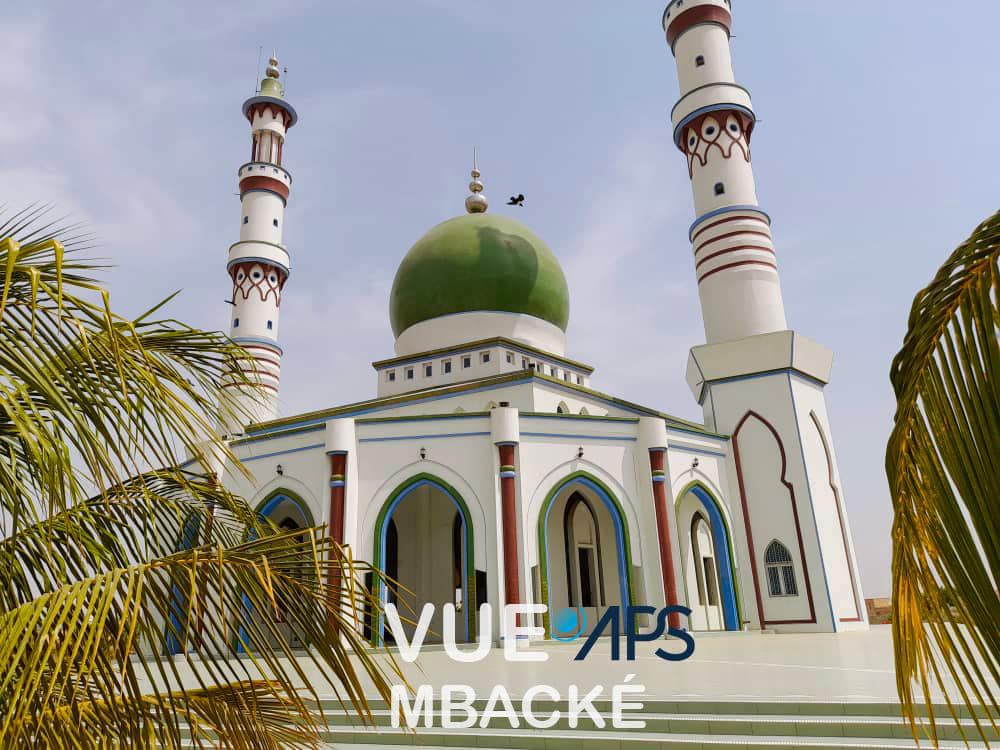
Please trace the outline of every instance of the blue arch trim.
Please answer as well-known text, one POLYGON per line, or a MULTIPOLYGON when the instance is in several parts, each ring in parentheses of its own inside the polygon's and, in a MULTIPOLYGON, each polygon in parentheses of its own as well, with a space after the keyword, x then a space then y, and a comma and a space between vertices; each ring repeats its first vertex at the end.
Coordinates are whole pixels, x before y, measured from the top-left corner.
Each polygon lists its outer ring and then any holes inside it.
POLYGON ((737 612, 734 582, 732 576, 732 566, 730 558, 730 547, 725 523, 714 500, 705 489, 698 485, 693 485, 689 491, 695 495, 700 501, 709 518, 717 560, 725 625, 727 631, 734 631, 739 630, 739 618, 737 612))
MULTIPOLYGON (((282 502, 287 500, 294 504, 305 521, 307 527, 315 525, 314 519, 307 505, 297 496, 286 490, 279 489, 263 500, 256 510, 257 516, 262 519, 267 519, 282 502)), ((242 609, 241 615, 243 623, 249 620, 253 613, 253 606, 246 594, 241 595, 242 609)), ((235 647, 237 653, 245 653, 244 643, 247 636, 245 628, 242 623, 238 629, 235 647)), ((257 535, 251 530, 246 541, 253 541, 257 535)))
MULTIPOLYGON (((438 490, 450 500, 462 520, 462 555, 461 566, 463 586, 463 613, 466 642, 470 640, 470 608, 476 605, 471 599, 467 575, 469 562, 468 557, 468 540, 471 529, 471 521, 462 504, 453 494, 450 488, 432 479, 421 478, 397 493, 388 506, 384 509, 378 538, 379 548, 376 558, 381 561, 383 566, 386 559, 386 548, 389 522, 393 514, 403 500, 416 489, 428 485, 438 490)), ((379 592, 381 608, 378 617, 376 632, 379 643, 384 643, 384 610, 388 595, 388 586, 382 585, 379 592)))
MULTIPOLYGON (((175 655, 183 652, 183 647, 177 636, 184 633, 185 623, 181 620, 187 620, 189 613, 189 605, 187 594, 176 582, 171 585, 171 596, 168 611, 170 625, 167 629, 165 647, 168 655, 175 655)), ((192 549, 195 545, 200 525, 200 517, 193 513, 188 516, 183 525, 177 552, 192 549)))
MULTIPOLYGON (((591 490, 598 497, 609 512, 614 526, 616 542, 616 558, 623 611, 631 605, 631 596, 625 550, 628 542, 625 534, 624 521, 617 505, 608 494, 603 487, 585 476, 575 476, 565 480, 548 494, 553 500, 558 497, 567 486, 581 485, 591 490)), ((549 567, 546 563, 546 590, 548 594, 545 604, 549 605, 552 592, 549 567)), ((543 527, 547 534, 549 517, 555 502, 549 502, 544 516, 543 527)), ((546 543, 545 552, 547 557, 550 546, 546 543)), ((631 627, 630 623, 624 627, 631 627)))

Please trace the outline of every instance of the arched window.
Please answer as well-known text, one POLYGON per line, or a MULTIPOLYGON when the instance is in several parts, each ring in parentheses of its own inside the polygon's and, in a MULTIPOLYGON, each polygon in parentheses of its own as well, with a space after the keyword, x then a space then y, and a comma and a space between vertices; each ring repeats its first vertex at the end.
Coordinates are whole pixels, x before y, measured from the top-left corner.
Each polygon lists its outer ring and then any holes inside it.
POLYGON ((567 414, 571 412, 568 406, 565 402, 560 402, 557 407, 556 413, 561 414, 567 414))
POLYGON ((798 594, 792 558, 787 548, 775 539, 768 546, 765 553, 765 568, 767 576, 769 596, 797 596, 798 594))

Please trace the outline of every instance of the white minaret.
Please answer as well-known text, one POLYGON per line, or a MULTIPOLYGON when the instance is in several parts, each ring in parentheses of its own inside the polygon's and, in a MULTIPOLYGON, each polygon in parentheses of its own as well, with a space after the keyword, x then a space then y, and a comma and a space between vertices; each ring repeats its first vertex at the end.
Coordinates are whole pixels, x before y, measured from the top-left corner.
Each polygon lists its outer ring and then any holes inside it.
POLYGON ((672 0, 663 13, 663 27, 678 70, 680 97, 672 111, 673 141, 685 156, 692 187, 696 217, 688 235, 692 245, 707 344, 692 349, 686 376, 710 428, 731 436, 729 497, 736 498, 731 509, 736 527, 744 619, 754 628, 832 631, 867 627, 866 616, 823 393, 832 367, 832 352, 787 328, 769 217, 758 205, 749 150, 755 118, 749 92, 735 82, 730 51, 731 0, 672 0))
MULTIPOLYGON (((287 129, 296 124, 297 116, 293 107, 284 100, 284 88, 279 79, 278 60, 272 56, 257 94, 244 102, 243 111, 251 126, 250 160, 238 169, 241 208, 239 241, 230 247, 227 268, 233 284, 230 336, 253 355, 255 364, 254 372, 268 395, 262 400, 254 394, 247 394, 244 405, 252 416, 250 421, 262 421, 276 416, 282 349, 278 346, 279 316, 282 291, 289 274, 289 254, 282 242, 285 209, 291 186, 291 176, 282 166, 283 147, 287 129)), ((238 426, 229 432, 243 432, 238 426)))
POLYGON ((674 142, 686 156, 697 218, 690 230, 707 342, 714 343, 787 328, 768 216, 758 205, 750 154, 750 138, 756 121, 748 91, 735 82, 729 46, 730 13, 728 0, 682 0, 669 4, 664 15, 664 27, 677 64, 680 98, 671 112, 674 142))

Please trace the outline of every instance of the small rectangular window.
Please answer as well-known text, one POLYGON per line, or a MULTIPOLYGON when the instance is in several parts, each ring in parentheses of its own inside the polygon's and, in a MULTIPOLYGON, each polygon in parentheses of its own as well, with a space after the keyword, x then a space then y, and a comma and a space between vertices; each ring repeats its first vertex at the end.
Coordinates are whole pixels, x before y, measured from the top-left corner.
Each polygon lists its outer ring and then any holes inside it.
POLYGON ((244 216, 243 219, 243 224, 248 224, 249 218, 248 216, 244 216))
POLYGON ((507 352, 506 355, 506 362, 510 364, 513 364, 515 360, 515 355, 511 352, 507 352))
POLYGON ((412 380, 414 377, 414 368, 410 367, 411 368, 406 368, 406 372, 405 370, 407 380, 412 380))
POLYGON ((388 382, 394 382, 396 378, 396 374, 394 370, 391 370, 386 373, 386 378, 388 382))
POLYGON ((583 377, 579 375, 577 375, 576 380, 578 385, 583 385, 583 377))
POLYGON ((697 67, 700 67, 705 65, 705 59, 703 55, 698 55, 695 59, 695 63, 697 67))
POLYGON ((240 320, 238 319, 240 318, 235 318, 233 322, 233 328, 235 328, 239 327, 240 320))
POLYGON ((431 364, 425 364, 424 369, 424 376, 427 377, 431 377, 433 373, 433 369, 431 364))
POLYGON ((452 364, 451 360, 444 360, 443 363, 443 373, 447 374, 451 373, 452 369, 452 364))
POLYGON ((273 225, 274 227, 278 227, 279 223, 277 218, 274 218, 273 221, 273 225))
POLYGON ((563 375, 563 379, 567 382, 571 381, 572 377, 571 373, 568 371, 564 371, 563 375))
POLYGON ((273 330, 273 321, 269 320, 267 322, 267 330, 273 330))
POLYGON ((481 355, 481 360, 483 364, 489 363, 491 357, 490 352, 483 352, 481 355))
POLYGON ((526 358, 522 358, 522 369, 528 369, 529 367, 529 360, 526 358))
POLYGON ((464 356, 462 359, 462 364, 463 368, 470 368, 472 359, 471 356, 464 356))

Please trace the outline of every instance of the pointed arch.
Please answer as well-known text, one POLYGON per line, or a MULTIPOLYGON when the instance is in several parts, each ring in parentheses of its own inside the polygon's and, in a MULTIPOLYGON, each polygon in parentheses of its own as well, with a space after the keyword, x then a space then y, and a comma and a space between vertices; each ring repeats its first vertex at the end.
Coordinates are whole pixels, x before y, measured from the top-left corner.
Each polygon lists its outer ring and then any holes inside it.
MULTIPOLYGON (((477 599, 474 545, 474 534, 471 514, 464 500, 455 488, 437 476, 427 473, 419 473, 402 482, 389 494, 377 516, 374 533, 373 566, 376 571, 384 572, 387 543, 388 524, 393 512, 409 493, 422 486, 429 485, 441 492, 451 501, 462 520, 464 528, 464 542, 462 546, 464 583, 463 588, 463 608, 467 639, 477 634, 475 603, 477 599)), ((384 642, 384 620, 380 613, 372 630, 372 644, 378 646, 384 642)), ((377 576, 373 579, 372 596, 384 605, 387 592, 377 576)))
MULTIPOLYGON (((570 474, 554 484, 543 501, 538 516, 537 536, 540 570, 540 598, 545 605, 550 606, 550 584, 548 572, 547 526, 549 514, 556 500, 563 490, 575 483, 588 489, 596 495, 609 512, 613 522, 616 541, 616 558, 623 611, 635 601, 632 577, 632 564, 629 533, 625 512, 618 500, 607 486, 596 477, 582 470, 570 474)), ((545 637, 551 639, 550 612, 546 611, 542 617, 545 637)), ((621 624, 630 632, 635 632, 634 618, 630 618, 621 624)))
POLYGON ((681 501, 689 491, 700 501, 707 517, 718 559, 718 563, 723 614, 726 630, 735 631, 740 629, 743 619, 743 611, 736 570, 732 531, 729 521, 721 503, 712 491, 701 480, 694 480, 683 487, 674 500, 675 518, 681 501))
POLYGON ((779 433, 769 421, 753 410, 748 410, 740 420, 733 431, 731 439, 747 540, 759 622, 762 629, 768 625, 803 624, 816 624, 816 616, 809 574, 794 488, 787 478, 787 458, 784 446, 779 433), (760 585, 760 575, 758 569, 744 475, 739 446, 739 437, 742 430, 751 419, 759 423, 771 434, 779 450, 780 460, 779 482, 786 489, 791 506, 810 615, 809 619, 779 620, 768 620, 765 615, 760 585))
POLYGON ((570 414, 571 410, 565 401, 560 401, 556 408, 556 414, 570 414))

